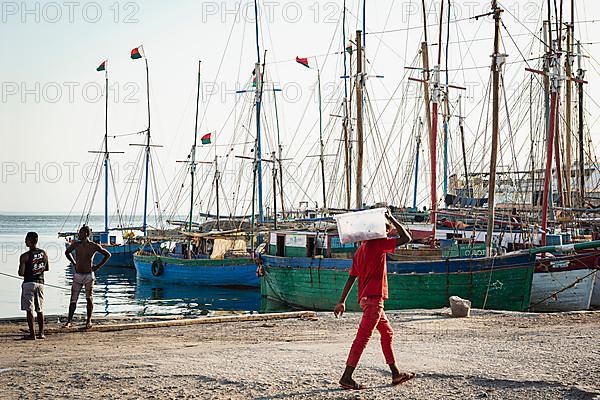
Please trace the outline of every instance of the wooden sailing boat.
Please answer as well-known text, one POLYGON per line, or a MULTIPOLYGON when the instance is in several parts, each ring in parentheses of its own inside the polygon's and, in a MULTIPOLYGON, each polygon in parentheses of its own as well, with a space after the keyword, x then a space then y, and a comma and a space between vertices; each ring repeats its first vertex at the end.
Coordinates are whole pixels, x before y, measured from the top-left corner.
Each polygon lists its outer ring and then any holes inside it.
MULTIPOLYGON (((548 219, 549 201, 551 197, 552 157, 556 158, 557 165, 556 169, 559 199, 562 192, 560 174, 560 152, 557 152, 558 112, 557 102, 560 86, 560 61, 561 51, 560 46, 561 34, 559 28, 557 41, 552 42, 550 24, 545 22, 545 27, 548 52, 546 58, 548 67, 545 71, 527 70, 545 75, 548 82, 548 118, 546 148, 546 167, 543 171, 542 212, 541 235, 534 231, 529 232, 519 223, 510 221, 505 228, 497 229, 498 222, 495 217, 496 162, 494 155, 498 146, 498 98, 496 89, 494 93, 494 109, 492 147, 492 160, 490 167, 488 189, 488 208, 479 212, 488 217, 487 228, 485 235, 482 229, 474 225, 448 230, 454 237, 469 236, 473 240, 486 240, 486 247, 490 249, 493 235, 499 230, 503 237, 503 242, 497 244, 514 248, 521 243, 530 246, 545 246, 551 237, 554 243, 569 235, 550 235, 548 219)), ((591 252, 580 254, 560 254, 548 256, 540 255, 537 260, 532 289, 531 305, 530 309, 536 311, 571 311, 588 309, 590 305, 591 291, 594 285, 595 271, 598 267, 598 253, 591 252)), ((494 90, 498 84, 498 71, 494 70, 494 90)), ((460 217, 460 209, 446 214, 460 217)), ((497 54, 498 44, 495 38, 495 54, 497 54)), ((535 178, 536 171, 531 171, 535 178)), ((464 177, 469 178, 466 171, 464 177)), ((567 79, 574 79, 570 75, 567 79)))
POLYGON ((141 251, 134 255, 134 262, 138 278, 156 282, 191 285, 214 286, 238 286, 259 287, 259 282, 256 272, 256 267, 253 257, 247 250, 246 233, 238 230, 226 232, 219 230, 219 213, 218 204, 219 182, 218 162, 215 157, 215 188, 217 195, 217 231, 203 232, 192 232, 193 220, 194 188, 196 165, 196 152, 198 132, 198 117, 200 97, 201 73, 199 61, 198 70, 197 94, 194 137, 194 141, 189 160, 191 183, 189 218, 186 232, 177 240, 174 249, 169 249, 163 254, 155 252, 141 251))
MULTIPOLYGON (((103 154, 104 184, 104 230, 93 230, 90 240, 101 245, 111 253, 111 257, 106 265, 111 266, 133 268, 133 254, 143 246, 144 241, 136 237, 133 231, 141 227, 129 227, 123 226, 121 221, 118 229, 110 229, 109 224, 109 194, 110 154, 122 154, 122 152, 109 151, 108 142, 108 96, 109 92, 108 61, 104 61, 96 70, 105 72, 105 113, 103 151, 90 151, 90 153, 103 154)), ((147 211, 148 177, 148 172, 150 137, 150 126, 147 131, 146 162, 146 176, 144 214, 143 226, 141 228, 145 235, 147 231, 146 215, 147 211)), ((65 237, 67 246, 73 241, 77 240, 77 231, 72 232, 60 232, 58 237, 65 237)), ((84 224, 88 225, 93 202, 92 198, 87 215, 81 219, 84 224)), ((94 263, 99 263, 102 257, 97 253, 94 258, 94 263)), ((148 249, 152 246, 157 249, 160 244, 148 244, 148 249)), ((120 220, 121 218, 120 211, 116 210, 120 220)), ((149 113, 149 98, 148 100, 148 117, 149 113)), ((97 174, 99 180, 102 174, 97 174)), ((146 72, 147 70, 147 59, 146 61, 146 72)))
MULTIPOLYGON (((535 311, 573 311, 589 309, 596 277, 600 252, 592 253, 574 254, 568 259, 553 260, 544 257, 539 259, 533 281, 531 304, 531 309, 535 311)), ((562 27, 558 25, 557 34, 558 38, 553 42, 551 25, 548 23, 547 35, 548 56, 548 71, 544 73, 550 80, 550 110, 547 140, 546 165, 543 196, 541 229, 542 233, 542 246, 546 246, 548 234, 548 211, 550 192, 549 188, 551 179, 553 148, 556 156, 556 168, 559 198, 559 204, 563 203, 562 188, 560 154, 558 135, 558 100, 560 89, 562 27)), ((571 48, 567 48, 567 64, 572 53, 571 48)), ((567 188, 570 188, 570 161, 569 170, 567 188)), ((570 189, 567 189, 568 196, 567 203, 570 204, 570 189)), ((574 6, 572 2, 571 17, 574 13, 574 6)), ((548 11, 550 20, 551 11, 550 6, 548 11)), ((539 71, 531 70, 531 72, 541 73, 539 71)), ((570 136, 570 128, 566 133, 570 136)), ((570 75, 566 79, 573 79, 570 75)), ((570 160, 570 153, 566 159, 570 160)), ((568 34, 570 38, 570 27, 568 34)))
MULTIPOLYGON (((457 295, 470 299, 475 307, 512 310, 525 310, 529 307, 531 285, 534 267, 535 256, 531 251, 500 256, 437 259, 427 260, 415 253, 413 257, 399 256, 397 261, 388 261, 388 281, 390 297, 385 306, 390 309, 419 308, 436 308, 448 306, 448 296, 457 295)), ((268 245, 260 256, 263 269, 261 292, 263 298, 295 307, 322 310, 331 309, 336 303, 352 263, 352 256, 356 248, 354 245, 342 245, 335 230, 320 229, 297 231, 271 231, 268 245)), ((364 78, 362 68, 363 51, 361 42, 362 32, 356 31, 357 58, 356 101, 358 162, 357 167, 357 208, 362 207, 362 104, 364 78)), ((435 220, 437 207, 436 180, 432 177, 432 212, 434 236, 436 227, 435 220)), ((432 125, 430 140, 435 150, 435 130, 433 126, 437 124, 437 105, 433 100, 431 113, 432 125)), ((496 32, 499 32, 499 9, 493 2, 493 12, 496 18, 496 32)), ((432 171, 436 168, 435 156, 431 155, 432 171)), ((349 309, 358 311, 358 304, 350 304, 349 309)), ((434 78, 434 91, 439 89, 434 78)), ((495 64, 498 51, 493 58, 495 64)))

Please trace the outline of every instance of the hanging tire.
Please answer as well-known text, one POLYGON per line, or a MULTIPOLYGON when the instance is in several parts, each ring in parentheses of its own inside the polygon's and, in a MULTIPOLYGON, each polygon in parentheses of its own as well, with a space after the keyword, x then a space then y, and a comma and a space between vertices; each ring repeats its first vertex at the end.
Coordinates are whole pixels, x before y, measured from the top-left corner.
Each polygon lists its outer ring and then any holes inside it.
POLYGON ((159 258, 158 258, 154 260, 152 264, 152 272, 153 276, 159 276, 163 274, 164 268, 162 260, 159 258))

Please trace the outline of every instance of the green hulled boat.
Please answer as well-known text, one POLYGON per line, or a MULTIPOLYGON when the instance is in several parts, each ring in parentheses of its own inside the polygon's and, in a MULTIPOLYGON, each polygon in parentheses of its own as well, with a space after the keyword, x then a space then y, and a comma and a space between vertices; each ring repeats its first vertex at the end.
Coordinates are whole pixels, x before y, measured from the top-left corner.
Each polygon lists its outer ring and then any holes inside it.
MULTIPOLYGON (((449 305, 448 298, 454 295, 470 300, 474 308, 523 311, 529 307, 532 280, 535 264, 535 255, 525 252, 494 257, 452 258, 430 260, 425 257, 417 257, 404 261, 388 261, 388 272, 389 298, 386 302, 386 308, 391 310, 425 308, 441 308, 449 305)), ((264 299, 279 302, 291 307, 316 310, 332 310, 338 301, 352 262, 351 257, 355 247, 351 245, 341 245, 336 234, 318 234, 314 232, 272 232, 266 254, 261 255, 263 266, 261 282, 261 293, 264 299)), ((355 284, 347 303, 348 310, 359 311, 355 284)))

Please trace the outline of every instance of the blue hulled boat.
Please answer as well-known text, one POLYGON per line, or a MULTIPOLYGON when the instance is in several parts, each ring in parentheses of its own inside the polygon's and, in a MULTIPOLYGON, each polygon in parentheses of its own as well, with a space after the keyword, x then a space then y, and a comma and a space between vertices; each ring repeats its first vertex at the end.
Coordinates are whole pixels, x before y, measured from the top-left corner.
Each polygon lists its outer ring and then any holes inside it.
POLYGON ((185 243, 177 243, 174 250, 163 255, 156 252, 140 251, 133 255, 133 259, 138 278, 150 281, 188 285, 221 286, 260 287, 260 282, 256 272, 256 264, 246 249, 246 238, 213 236, 190 240, 191 246, 189 253, 185 243))
MULTIPOLYGON (((231 286, 260 287, 260 282, 256 272, 256 267, 253 256, 252 247, 245 232, 239 229, 228 231, 222 231, 220 227, 219 198, 219 180, 218 159, 215 155, 214 189, 216 196, 217 211, 216 218, 216 230, 211 232, 196 231, 192 229, 194 226, 193 217, 196 164, 200 163, 196 159, 196 153, 198 134, 198 116, 200 93, 200 61, 198 69, 196 112, 196 124, 194 134, 194 142, 190 153, 185 162, 189 164, 190 178, 190 198, 189 219, 185 222, 187 226, 186 232, 181 231, 179 237, 174 238, 175 244, 165 243, 170 248, 163 248, 161 252, 154 251, 150 252, 142 250, 133 255, 133 260, 139 279, 159 282, 190 285, 217 286, 231 286)), ((210 134, 203 136, 203 142, 210 143, 210 134)))
POLYGON ((202 259, 187 259, 165 256, 156 256, 145 254, 135 254, 133 257, 138 279, 176 284, 211 286, 233 286, 260 287, 260 282, 256 272, 256 266, 252 258, 235 258, 218 260, 202 259))

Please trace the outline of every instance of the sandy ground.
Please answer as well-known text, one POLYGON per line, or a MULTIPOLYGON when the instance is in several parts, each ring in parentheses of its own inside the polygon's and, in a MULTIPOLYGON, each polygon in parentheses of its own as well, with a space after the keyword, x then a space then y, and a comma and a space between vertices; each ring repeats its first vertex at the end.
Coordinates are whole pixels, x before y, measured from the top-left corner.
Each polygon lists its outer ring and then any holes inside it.
POLYGON ((336 321, 330 313, 320 313, 316 319, 231 323, 112 332, 58 333, 34 342, 17 340, 25 324, 0 323, 0 398, 5 399, 37 398, 176 399, 453 399, 491 398, 496 399, 600 399, 600 312, 545 315, 503 314, 476 312, 471 319, 450 319, 444 310, 388 313, 396 332, 394 344, 401 369, 415 371, 417 378, 397 387, 389 386, 391 379, 380 350, 377 332, 368 347, 355 374, 355 379, 369 387, 361 392, 340 390, 337 385, 360 315, 348 314, 336 321))

